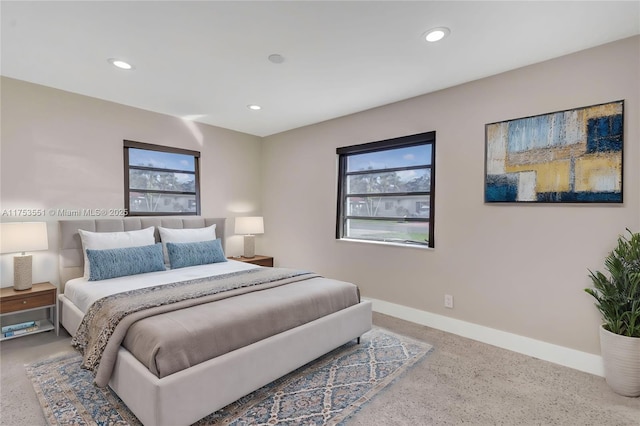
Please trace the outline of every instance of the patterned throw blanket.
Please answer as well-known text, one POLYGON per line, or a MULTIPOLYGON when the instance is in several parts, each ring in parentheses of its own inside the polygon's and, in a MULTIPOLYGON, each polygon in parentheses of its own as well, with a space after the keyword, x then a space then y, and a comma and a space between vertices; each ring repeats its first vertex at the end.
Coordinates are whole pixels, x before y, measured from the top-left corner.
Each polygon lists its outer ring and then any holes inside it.
POLYGON ((108 296, 98 300, 91 305, 71 342, 72 346, 83 354, 83 368, 95 373, 95 383, 102 388, 108 384, 119 348, 130 325, 143 318, 174 310, 197 305, 248 292, 313 278, 319 276, 310 272, 281 268, 258 268, 215 276, 133 290, 108 296))

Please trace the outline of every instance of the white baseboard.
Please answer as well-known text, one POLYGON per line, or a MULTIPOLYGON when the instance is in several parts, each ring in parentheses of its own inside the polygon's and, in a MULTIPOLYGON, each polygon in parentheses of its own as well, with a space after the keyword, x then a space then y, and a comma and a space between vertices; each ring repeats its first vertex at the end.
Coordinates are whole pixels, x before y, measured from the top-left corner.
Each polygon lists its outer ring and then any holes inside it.
POLYGON ((599 376, 604 376, 603 362, 601 356, 580 351, 487 327, 456 319, 376 299, 366 298, 372 302, 374 311, 408 321, 434 328, 502 348, 599 376))

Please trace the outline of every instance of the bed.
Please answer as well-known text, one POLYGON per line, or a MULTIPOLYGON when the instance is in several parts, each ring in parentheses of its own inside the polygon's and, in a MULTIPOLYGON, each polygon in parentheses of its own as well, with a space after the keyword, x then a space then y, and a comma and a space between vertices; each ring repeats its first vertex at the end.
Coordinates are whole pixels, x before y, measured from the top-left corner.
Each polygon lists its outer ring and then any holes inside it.
MULTIPOLYGON (((371 302, 358 300, 354 304, 276 333, 201 362, 194 363, 183 369, 163 375, 139 360, 127 347, 126 342, 116 348, 112 370, 109 374, 108 384, 145 425, 188 425, 351 340, 356 339, 371 328, 371 302)), ((95 233, 136 231, 155 227, 155 241, 161 241, 157 229, 194 229, 215 227, 217 237, 224 246, 226 218, 174 217, 129 217, 119 219, 63 220, 59 222, 61 288, 59 294, 59 319, 61 324, 72 336, 76 335, 89 304, 102 294, 81 295, 76 291, 83 286, 84 259, 79 229, 95 233)), ((250 298, 264 300, 283 298, 284 293, 297 293, 286 289, 287 285, 235 296, 237 306, 250 298), (272 291, 277 292, 277 296, 261 298, 272 291)), ((220 265, 223 272, 257 269, 269 269, 230 260, 220 265)), ((328 288, 340 282, 321 277, 311 276, 305 281, 315 288, 328 288)), ((173 280, 174 270, 139 275, 142 280, 173 280)), ((216 265, 182 268, 192 279, 209 273, 216 265)), ((135 280, 121 277, 104 281, 124 283, 135 280)), ((220 301, 197 305, 199 309, 209 308, 220 301)), ((148 323, 154 318, 146 318, 134 324, 148 323)), ((197 309, 193 307, 184 309, 189 314, 197 309)), ((268 271, 246 271, 258 274, 268 271)), ((244 324, 243 329, 255 328, 244 324)))

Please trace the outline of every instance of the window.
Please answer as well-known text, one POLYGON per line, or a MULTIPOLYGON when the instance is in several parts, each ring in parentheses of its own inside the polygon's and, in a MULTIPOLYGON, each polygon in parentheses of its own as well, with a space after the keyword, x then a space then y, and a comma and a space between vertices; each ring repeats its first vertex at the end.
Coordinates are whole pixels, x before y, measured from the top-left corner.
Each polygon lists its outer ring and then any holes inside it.
POLYGON ((336 233, 337 238, 377 241, 434 247, 434 187, 435 131, 420 134, 364 144, 338 148, 337 152, 339 160, 337 228, 336 233))
POLYGON ((125 206, 129 215, 200 215, 199 162, 200 152, 124 140, 125 206))

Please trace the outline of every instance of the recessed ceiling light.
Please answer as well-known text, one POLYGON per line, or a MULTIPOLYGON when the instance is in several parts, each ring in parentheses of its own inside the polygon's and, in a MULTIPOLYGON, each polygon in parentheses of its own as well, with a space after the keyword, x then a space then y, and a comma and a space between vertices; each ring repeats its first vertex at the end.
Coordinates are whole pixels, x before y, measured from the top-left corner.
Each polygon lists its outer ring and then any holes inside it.
POLYGON ((283 63, 285 59, 282 55, 278 54, 272 54, 268 56, 268 60, 273 63, 275 64, 279 64, 283 63))
POLYGON ((262 108, 258 105, 252 104, 251 105, 247 105, 248 108, 255 111, 259 110, 262 108))
POLYGON ((111 58, 107 61, 116 67, 117 67, 121 69, 128 70, 134 69, 132 65, 124 61, 118 59, 112 58, 111 58))
POLYGON ((424 38, 428 41, 431 42, 435 42, 441 40, 450 34, 450 30, 448 28, 444 27, 437 27, 439 28, 434 28, 429 30, 424 34, 424 38))

